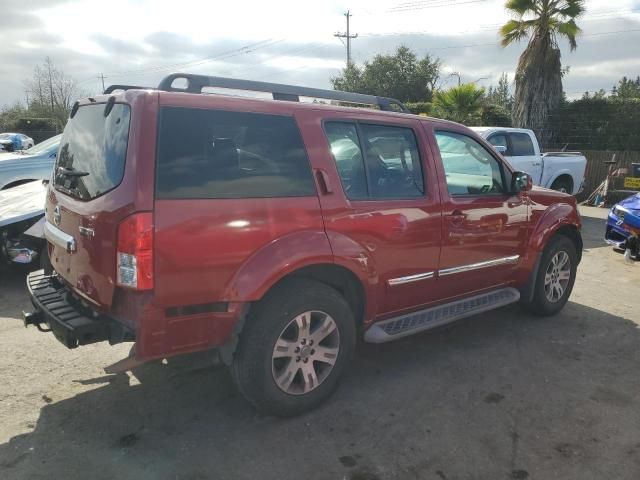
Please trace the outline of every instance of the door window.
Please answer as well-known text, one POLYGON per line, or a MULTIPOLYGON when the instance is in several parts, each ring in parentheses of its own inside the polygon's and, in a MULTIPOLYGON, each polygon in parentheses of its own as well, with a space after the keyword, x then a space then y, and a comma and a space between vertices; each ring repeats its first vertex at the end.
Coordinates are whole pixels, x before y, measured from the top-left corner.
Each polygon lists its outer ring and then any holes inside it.
POLYGON ((448 190, 451 195, 475 195, 498 194, 504 193, 504 177, 501 163, 495 158, 480 144, 475 140, 468 136, 452 132, 442 131, 436 131, 435 135, 445 172, 448 190))
POLYGON ((507 139, 506 135, 502 133, 498 133, 493 135, 488 138, 488 142, 494 146, 501 146, 505 148, 506 150, 504 154, 510 157, 510 153, 507 139))
POLYGON ((338 170, 345 193, 349 199, 404 199, 424 196, 424 184, 421 163, 416 140, 413 130, 409 128, 370 124, 358 124, 354 122, 326 122, 325 130, 338 170))
POLYGON ((509 133, 509 138, 511 142, 511 156, 530 156, 535 155, 534 147, 531 138, 528 134, 518 132, 509 133))
POLYGON ((344 191, 347 197, 352 200, 367 199, 368 195, 367 181, 363 158, 361 152, 357 130, 355 123, 339 122, 329 122, 325 124, 325 133, 328 139, 331 151, 334 158, 344 191))

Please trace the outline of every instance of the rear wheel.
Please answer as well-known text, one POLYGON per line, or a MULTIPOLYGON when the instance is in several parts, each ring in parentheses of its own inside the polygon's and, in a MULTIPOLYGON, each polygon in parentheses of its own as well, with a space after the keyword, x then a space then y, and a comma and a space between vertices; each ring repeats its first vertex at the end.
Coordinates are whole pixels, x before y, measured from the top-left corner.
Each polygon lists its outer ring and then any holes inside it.
POLYGON ((573 189, 572 182, 569 178, 563 177, 559 177, 561 178, 556 179, 551 186, 551 189, 554 190, 559 191, 563 193, 572 194, 573 189))
POLYGON ((574 243, 568 238, 562 235, 555 235, 547 245, 542 255, 536 279, 534 293, 532 301, 524 303, 525 307, 537 315, 548 316, 556 314, 564 307, 571 293, 575 280, 577 264, 577 255, 574 243))
POLYGON ((241 334, 239 344, 232 365, 232 374, 241 393, 260 410, 274 415, 289 416, 300 414, 317 406, 329 397, 338 385, 339 379, 353 354, 355 343, 355 326, 352 313, 346 301, 339 292, 323 283, 308 279, 288 279, 256 305, 241 334))

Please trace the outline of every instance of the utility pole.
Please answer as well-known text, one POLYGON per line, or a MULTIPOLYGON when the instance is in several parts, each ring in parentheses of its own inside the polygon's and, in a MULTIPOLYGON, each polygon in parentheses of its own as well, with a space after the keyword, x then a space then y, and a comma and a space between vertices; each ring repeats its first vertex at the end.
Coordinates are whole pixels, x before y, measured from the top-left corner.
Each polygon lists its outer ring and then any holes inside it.
POLYGON ((346 33, 342 32, 338 32, 333 35, 339 39, 346 38, 347 57, 347 67, 351 66, 351 39, 354 39, 358 37, 358 34, 350 35, 350 17, 352 16, 348 10, 344 15, 346 18, 346 33))
POLYGON ((97 78, 100 78, 102 82, 102 93, 104 93, 105 89, 105 85, 104 81, 106 77, 101 73, 99 77, 97 78))

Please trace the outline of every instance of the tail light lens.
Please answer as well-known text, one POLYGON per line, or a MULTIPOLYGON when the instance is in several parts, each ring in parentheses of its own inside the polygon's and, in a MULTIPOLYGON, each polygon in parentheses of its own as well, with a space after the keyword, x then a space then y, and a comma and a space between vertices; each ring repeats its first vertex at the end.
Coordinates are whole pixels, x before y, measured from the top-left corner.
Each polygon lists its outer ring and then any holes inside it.
POLYGON ((145 212, 132 215, 123 220, 118 227, 117 252, 117 285, 138 290, 148 290, 154 287, 153 270, 153 230, 152 213, 145 212))

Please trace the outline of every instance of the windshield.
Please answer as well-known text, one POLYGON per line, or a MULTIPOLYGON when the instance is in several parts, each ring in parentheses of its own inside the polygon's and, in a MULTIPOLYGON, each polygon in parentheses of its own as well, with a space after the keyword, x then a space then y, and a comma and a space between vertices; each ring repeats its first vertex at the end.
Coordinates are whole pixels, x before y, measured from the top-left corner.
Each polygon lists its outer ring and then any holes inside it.
POLYGON ((0 140, 8 139, 12 139, 13 134, 5 133, 1 134, 0 135, 0 140))
POLYGON ((123 179, 130 120, 130 106, 116 103, 105 118, 105 104, 95 104, 80 107, 74 117, 67 122, 61 141, 55 171, 54 184, 57 189, 82 200, 88 200, 99 196, 116 187, 123 179))
POLYGON ((28 154, 38 155, 36 154, 46 153, 50 151, 52 153, 57 150, 62 134, 50 138, 36 145, 28 150, 28 154))

